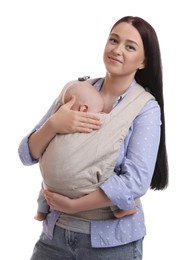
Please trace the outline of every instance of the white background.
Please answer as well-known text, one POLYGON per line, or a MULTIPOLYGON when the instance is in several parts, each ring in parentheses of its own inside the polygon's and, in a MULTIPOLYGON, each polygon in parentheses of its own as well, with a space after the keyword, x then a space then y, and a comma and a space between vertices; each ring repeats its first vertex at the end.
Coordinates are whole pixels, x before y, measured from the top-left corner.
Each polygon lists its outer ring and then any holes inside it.
POLYGON ((0 1, 0 110, 1 114, 0 119, 1 124, 0 131, 1 189, 0 187, 1 197, 0 231, 1 241, 0 258, 7 260, 26 260, 30 258, 33 247, 40 234, 42 224, 33 219, 37 206, 36 202, 41 180, 38 165, 30 167, 22 166, 17 153, 18 146, 21 140, 42 117, 67 81, 86 75, 93 77, 104 76, 105 72, 102 59, 103 49, 111 27, 120 17, 127 15, 133 15, 140 16, 147 20, 155 29, 159 38, 163 62, 167 144, 170 170, 170 184, 168 189, 164 191, 148 191, 143 200, 147 229, 147 235, 144 241, 144 260, 156 260, 193 259, 192 244, 193 221, 192 206, 192 138, 192 73, 193 49, 191 1, 168 1, 140 0, 136 1, 122 0, 101 1, 81 0, 68 1, 56 0, 15 0, 0 1))

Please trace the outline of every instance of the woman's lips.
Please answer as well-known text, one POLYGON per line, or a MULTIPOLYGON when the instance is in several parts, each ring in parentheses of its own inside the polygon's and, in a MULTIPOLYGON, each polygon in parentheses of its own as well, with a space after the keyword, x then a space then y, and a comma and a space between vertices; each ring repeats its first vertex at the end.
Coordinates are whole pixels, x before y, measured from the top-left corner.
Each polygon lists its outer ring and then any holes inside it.
POLYGON ((124 63, 120 60, 116 58, 112 57, 108 57, 110 61, 117 63, 122 63, 120 64, 124 63))

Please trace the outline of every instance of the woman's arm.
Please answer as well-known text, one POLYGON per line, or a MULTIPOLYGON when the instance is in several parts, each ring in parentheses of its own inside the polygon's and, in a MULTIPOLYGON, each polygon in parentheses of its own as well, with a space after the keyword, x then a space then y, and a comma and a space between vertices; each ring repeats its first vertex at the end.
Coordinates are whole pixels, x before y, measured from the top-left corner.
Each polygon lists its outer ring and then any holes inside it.
POLYGON ((153 175, 156 162, 160 139, 160 131, 161 127, 160 114, 160 109, 158 104, 156 101, 150 100, 144 107, 140 113, 135 119, 125 140, 123 149, 120 154, 119 161, 116 167, 116 171, 120 174, 111 176, 106 182, 104 182, 100 187, 112 202, 116 206, 121 209, 126 210, 133 208, 136 199, 140 198, 146 193, 150 186, 151 180, 153 175))
POLYGON ((95 114, 86 112, 82 112, 71 110, 71 108, 75 101, 75 96, 69 102, 63 105, 53 114, 54 107, 55 103, 52 105, 46 114, 42 119, 33 129, 30 134, 25 137, 20 143, 18 151, 20 158, 24 165, 31 165, 38 162, 38 160, 46 148, 49 143, 52 139, 57 133, 61 133, 65 134, 67 133, 82 132, 88 133, 101 127, 100 117, 95 114))
MULTIPOLYGON (((88 209, 90 210, 107 207, 112 206, 112 202, 110 200, 101 189, 98 189, 98 190, 80 198, 75 199, 71 199, 62 195, 45 190, 43 193, 50 207, 58 211, 63 212, 67 214, 74 214, 80 212, 87 211, 88 209)), ((122 210, 116 209, 118 210, 113 211, 113 213, 116 218, 120 218, 125 216, 128 215, 134 214, 137 212, 136 208, 133 208, 129 210, 122 210)))
POLYGON ((102 208, 110 206, 112 206, 112 202, 110 200, 101 189, 99 189, 91 193, 80 198, 75 199, 71 199, 65 196, 46 190, 42 191, 50 207, 56 210, 67 213, 68 214, 72 214, 88 210, 94 210, 92 209, 102 208))
POLYGON ((34 159, 39 159, 43 153, 49 143, 53 138, 57 134, 63 134, 79 132, 91 132, 94 130, 99 129, 100 125, 99 117, 97 115, 85 112, 81 112, 72 110, 71 109, 75 101, 75 96, 69 102, 63 105, 44 123, 40 129, 32 134, 29 139, 29 146, 31 154, 34 159))

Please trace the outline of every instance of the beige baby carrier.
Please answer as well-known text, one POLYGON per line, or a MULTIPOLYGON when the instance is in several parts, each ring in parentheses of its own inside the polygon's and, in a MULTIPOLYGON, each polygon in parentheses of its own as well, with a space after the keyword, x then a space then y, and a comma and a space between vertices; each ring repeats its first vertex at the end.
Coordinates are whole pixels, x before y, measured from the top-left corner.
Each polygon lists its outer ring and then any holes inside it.
MULTIPOLYGON (((103 124, 100 130, 89 133, 57 134, 53 139, 48 146, 39 162, 44 184, 49 190, 59 193, 71 198, 75 198, 80 197, 94 191, 106 180, 114 173, 114 168, 117 161, 121 146, 128 132, 130 126, 135 117, 139 114, 145 103, 154 98, 151 94, 138 84, 136 84, 117 106, 108 114, 100 114, 101 120, 103 124)), ((55 111, 58 109, 63 102, 63 96, 65 91, 68 86, 75 82, 75 81, 66 84, 56 102, 55 111)), ((90 83, 96 82, 96 79, 91 79, 90 83)))

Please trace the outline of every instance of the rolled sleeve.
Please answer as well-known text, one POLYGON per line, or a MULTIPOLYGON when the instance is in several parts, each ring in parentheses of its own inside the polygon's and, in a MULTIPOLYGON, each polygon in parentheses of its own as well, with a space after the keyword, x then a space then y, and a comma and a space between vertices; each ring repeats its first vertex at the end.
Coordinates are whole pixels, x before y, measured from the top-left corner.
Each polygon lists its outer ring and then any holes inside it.
POLYGON ((113 205, 116 205, 118 208, 123 209, 129 209, 133 208, 134 204, 134 200, 133 200, 131 191, 129 191, 127 187, 123 181, 121 180, 119 176, 115 175, 114 175, 111 177, 100 186, 100 187, 111 201, 112 201, 113 205))
POLYGON ((21 161, 24 165, 29 166, 37 163, 39 161, 32 158, 34 157, 31 156, 29 147, 28 140, 30 135, 27 135, 27 136, 23 138, 19 146, 18 151, 19 157, 21 161))

